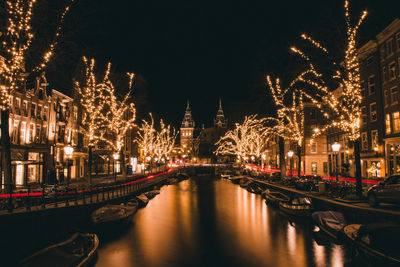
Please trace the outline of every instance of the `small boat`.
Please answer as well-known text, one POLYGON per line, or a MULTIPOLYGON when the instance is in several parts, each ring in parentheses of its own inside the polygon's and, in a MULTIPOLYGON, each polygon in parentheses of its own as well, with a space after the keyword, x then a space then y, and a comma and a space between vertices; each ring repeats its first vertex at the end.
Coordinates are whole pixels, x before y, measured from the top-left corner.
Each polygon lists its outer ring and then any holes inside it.
POLYGON ((149 201, 148 197, 144 194, 140 194, 142 195, 136 196, 137 201, 138 199, 139 207, 143 207, 147 205, 149 201))
POLYGON ((94 211, 91 216, 92 222, 96 227, 107 227, 127 224, 131 222, 133 215, 137 212, 137 207, 129 207, 122 205, 107 205, 94 211))
POLYGON ((244 177, 239 181, 239 185, 244 188, 246 188, 252 181, 246 177, 244 177))
POLYGON ((232 175, 232 172, 230 171, 224 171, 220 174, 221 178, 229 179, 232 175))
POLYGON ((89 266, 96 255, 99 244, 98 238, 96 234, 82 233, 75 233, 72 237, 62 242, 55 244, 43 249, 24 259, 19 264, 19 266, 30 267, 39 266, 37 267, 72 266, 82 267, 85 266, 89 266))
POLYGON ((262 196, 266 199, 266 204, 273 206, 278 207, 280 202, 285 202, 289 201, 290 197, 280 192, 276 191, 272 191, 268 189, 262 193, 262 196))
POLYGON ((132 207, 136 207, 136 209, 139 205, 138 200, 136 199, 130 199, 129 201, 125 203, 125 206, 132 207))
POLYGON ((169 184, 174 184, 180 181, 179 180, 179 179, 175 177, 170 177, 170 179, 169 177, 167 181, 168 183, 169 184))
POLYGON ((153 198, 160 193, 160 190, 155 189, 144 193, 148 199, 152 199, 153 198))
POLYGON ((243 176, 233 176, 235 177, 230 177, 229 179, 232 183, 236 184, 240 184, 238 183, 245 177, 243 176))
POLYGON ((306 217, 310 216, 313 210, 311 199, 306 197, 292 197, 287 201, 283 201, 279 202, 279 208, 286 213, 292 215, 306 217))
POLYGON ((263 190, 258 183, 254 182, 250 182, 247 186, 247 190, 252 193, 256 194, 260 194, 264 191, 263 190))
POLYGON ((342 231, 345 225, 346 225, 346 221, 342 213, 334 211, 318 211, 313 213, 312 212, 312 217, 319 229, 337 242, 340 242, 342 238, 342 231))
POLYGON ((181 180, 185 180, 190 178, 190 176, 188 174, 184 173, 178 173, 177 176, 178 179, 181 180))
POLYGON ((346 240, 350 242, 353 246, 357 250, 363 254, 362 258, 368 260, 368 262, 372 262, 376 261, 385 264, 381 266, 396 265, 397 267, 400 263, 400 247, 398 243, 400 239, 400 226, 392 224, 369 224, 365 225, 357 224, 351 224, 344 227, 343 230, 346 240))

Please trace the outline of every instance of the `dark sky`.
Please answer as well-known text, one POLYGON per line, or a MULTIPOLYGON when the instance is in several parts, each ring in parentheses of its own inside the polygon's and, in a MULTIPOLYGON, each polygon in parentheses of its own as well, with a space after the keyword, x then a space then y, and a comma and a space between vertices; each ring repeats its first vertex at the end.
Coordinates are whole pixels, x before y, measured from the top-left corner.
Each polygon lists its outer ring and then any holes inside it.
MULTIPOLYGON (((151 111, 175 126, 179 126, 186 106, 186 99, 190 100, 193 115, 197 125, 205 124, 210 127, 217 111, 218 100, 221 96, 225 112, 231 123, 242 119, 244 115, 253 113, 270 114, 273 107, 267 94, 265 79, 266 74, 278 75, 286 79, 290 78, 295 71, 291 66, 297 60, 290 56, 289 47, 294 44, 302 44, 299 35, 304 32, 309 33, 324 44, 337 50, 341 47, 335 43, 343 37, 344 16, 342 0, 265 1, 229 1, 221 0, 190 1, 76 0, 66 21, 63 39, 58 48, 58 54, 48 71, 48 78, 54 88, 66 92, 70 91, 72 75, 81 56, 95 57, 99 63, 99 71, 104 62, 111 61, 114 67, 113 71, 117 73, 132 71, 138 74, 138 78, 135 82, 139 116, 151 111)), ((350 5, 354 15, 358 16, 364 8, 368 8, 369 14, 360 31, 360 44, 373 37, 399 15, 400 0, 353 0, 350 5)))

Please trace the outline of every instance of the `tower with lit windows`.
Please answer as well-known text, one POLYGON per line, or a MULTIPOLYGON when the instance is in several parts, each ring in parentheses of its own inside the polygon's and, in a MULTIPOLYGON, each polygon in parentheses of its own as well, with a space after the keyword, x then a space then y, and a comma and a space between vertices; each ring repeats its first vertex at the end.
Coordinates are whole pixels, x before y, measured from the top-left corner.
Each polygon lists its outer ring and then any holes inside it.
POLYGON ((186 151, 191 152, 188 150, 191 150, 193 143, 193 136, 195 125, 195 123, 192 117, 189 101, 187 101, 187 105, 184 117, 181 125, 180 132, 180 142, 182 151, 186 151))

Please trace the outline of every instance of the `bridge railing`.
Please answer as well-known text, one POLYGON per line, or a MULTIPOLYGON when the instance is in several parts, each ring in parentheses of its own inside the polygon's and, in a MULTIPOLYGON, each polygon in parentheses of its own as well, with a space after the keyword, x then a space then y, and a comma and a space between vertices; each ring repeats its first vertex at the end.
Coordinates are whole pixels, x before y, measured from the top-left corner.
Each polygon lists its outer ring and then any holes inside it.
POLYGON ((161 181, 166 176, 162 176, 172 171, 171 169, 166 171, 133 180, 127 180, 117 183, 102 184, 70 186, 60 185, 43 185, 34 187, 29 185, 25 186, 14 186, 13 191, 6 194, 4 193, 0 194, 0 211, 7 210, 11 213, 16 210, 29 211, 33 209, 40 209, 64 207, 90 204, 104 202, 114 199, 119 198, 133 194, 138 191, 151 186, 161 181))

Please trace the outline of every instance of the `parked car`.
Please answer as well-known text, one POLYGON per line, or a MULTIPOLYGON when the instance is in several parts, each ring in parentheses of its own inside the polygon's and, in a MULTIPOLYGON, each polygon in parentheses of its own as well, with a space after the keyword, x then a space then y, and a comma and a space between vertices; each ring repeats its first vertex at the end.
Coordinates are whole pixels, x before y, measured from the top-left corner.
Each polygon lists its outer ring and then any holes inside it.
POLYGON ((379 203, 385 202, 390 203, 400 204, 400 175, 395 175, 388 177, 385 181, 373 186, 368 190, 367 195, 369 204, 371 207, 375 207, 379 205, 379 203))

